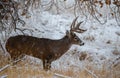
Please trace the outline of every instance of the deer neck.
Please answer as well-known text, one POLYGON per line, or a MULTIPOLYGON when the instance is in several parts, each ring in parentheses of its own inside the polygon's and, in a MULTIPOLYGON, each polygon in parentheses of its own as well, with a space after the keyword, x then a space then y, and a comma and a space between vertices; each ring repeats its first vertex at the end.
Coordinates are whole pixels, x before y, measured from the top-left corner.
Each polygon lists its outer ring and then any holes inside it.
POLYGON ((71 41, 68 36, 66 36, 61 39, 65 44, 71 45, 71 41))
MULTIPOLYGON (((68 36, 66 36, 61 39, 62 47, 65 47, 63 49, 66 51, 70 48, 72 44, 71 41, 68 36)), ((64 52, 64 51, 63 50, 63 52, 64 52)))

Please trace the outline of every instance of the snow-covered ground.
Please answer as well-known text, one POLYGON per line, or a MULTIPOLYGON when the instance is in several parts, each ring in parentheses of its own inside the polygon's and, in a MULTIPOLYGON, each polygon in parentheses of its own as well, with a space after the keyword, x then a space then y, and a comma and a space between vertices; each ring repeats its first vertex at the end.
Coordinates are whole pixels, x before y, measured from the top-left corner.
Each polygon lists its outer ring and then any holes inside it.
MULTIPOLYGON (((86 20, 84 17, 79 15, 78 22, 81 21, 83 21, 82 25, 81 23, 81 28, 86 29, 87 29, 87 31, 81 34, 80 33, 76 33, 79 37, 81 39, 85 42, 85 45, 83 46, 73 45, 68 52, 64 54, 61 58, 53 62, 52 63, 52 69, 61 70, 66 70, 72 68, 74 72, 75 71, 79 70, 87 66, 91 65, 96 68, 101 68, 105 65, 107 65, 108 66, 104 66, 108 68, 114 65, 115 63, 116 65, 120 64, 120 42, 120 28, 117 24, 115 19, 110 18, 105 24, 101 25, 99 22, 92 18, 86 20), (81 60, 82 56, 84 59, 81 60)), ((41 38, 58 39, 63 38, 61 37, 65 36, 66 30, 70 30, 70 26, 72 22, 75 17, 74 14, 69 12, 65 12, 60 14, 55 14, 48 11, 42 11, 38 9, 37 9, 30 11, 30 15, 29 18, 26 18, 26 16, 22 16, 22 19, 25 20, 26 24, 23 28, 28 28, 26 29, 32 30, 32 37, 33 36, 41 38)), ((27 34, 31 35, 30 31, 26 31, 27 34)), ((14 33, 10 35, 16 35, 14 33)), ((69 6, 71 6, 70 4, 69 6)))

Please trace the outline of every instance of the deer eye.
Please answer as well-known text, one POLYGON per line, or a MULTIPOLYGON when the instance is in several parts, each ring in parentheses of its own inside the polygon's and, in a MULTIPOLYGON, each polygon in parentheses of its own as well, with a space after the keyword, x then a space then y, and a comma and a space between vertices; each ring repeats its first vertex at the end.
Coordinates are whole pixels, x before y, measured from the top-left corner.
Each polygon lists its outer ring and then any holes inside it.
POLYGON ((73 37, 75 38, 73 39, 77 41, 79 39, 77 37, 73 37))

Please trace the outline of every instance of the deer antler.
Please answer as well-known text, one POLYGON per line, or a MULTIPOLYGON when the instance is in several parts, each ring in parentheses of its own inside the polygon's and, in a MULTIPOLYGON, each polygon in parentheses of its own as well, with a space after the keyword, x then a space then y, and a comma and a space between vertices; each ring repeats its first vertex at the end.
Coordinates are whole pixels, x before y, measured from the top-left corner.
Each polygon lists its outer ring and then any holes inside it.
POLYGON ((82 22, 83 24, 83 21, 78 23, 77 24, 76 26, 76 22, 78 18, 78 15, 73 21, 71 25, 70 33, 71 32, 75 32, 82 33, 86 31, 87 30, 81 29, 79 28, 81 24, 82 22))
POLYGON ((78 15, 73 21, 71 25, 71 28, 72 30, 75 26, 77 18, 78 20, 78 15))

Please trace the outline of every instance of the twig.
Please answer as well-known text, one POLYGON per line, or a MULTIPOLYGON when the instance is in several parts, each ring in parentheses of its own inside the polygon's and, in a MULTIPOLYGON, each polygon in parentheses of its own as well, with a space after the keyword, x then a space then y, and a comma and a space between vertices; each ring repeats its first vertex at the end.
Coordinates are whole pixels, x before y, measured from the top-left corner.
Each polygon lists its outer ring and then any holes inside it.
POLYGON ((10 64, 8 64, 1 68, 0 67, 0 72, 11 66, 11 64, 17 63, 18 62, 22 60, 20 59, 14 61, 10 64))
POLYGON ((4 67, 0 68, 0 72, 4 70, 10 66, 10 64, 5 65, 4 67))
POLYGON ((119 56, 113 60, 112 66, 115 67, 120 63, 120 56, 119 56))
POLYGON ((32 36, 33 34, 32 35, 33 30, 29 29, 25 29, 24 27, 24 29, 18 28, 15 29, 18 30, 21 32, 22 32, 23 36, 24 35, 26 34, 23 32, 28 30, 31 34, 32 36))
POLYGON ((72 77, 65 76, 61 74, 55 73, 54 72, 54 76, 57 76, 57 78, 70 78, 72 77))
POLYGON ((2 44, 0 40, 0 46, 2 49, 5 54, 5 49, 4 49, 2 44))
POLYGON ((98 76, 86 68, 84 68, 87 72, 94 76, 94 78, 100 78, 98 76))

